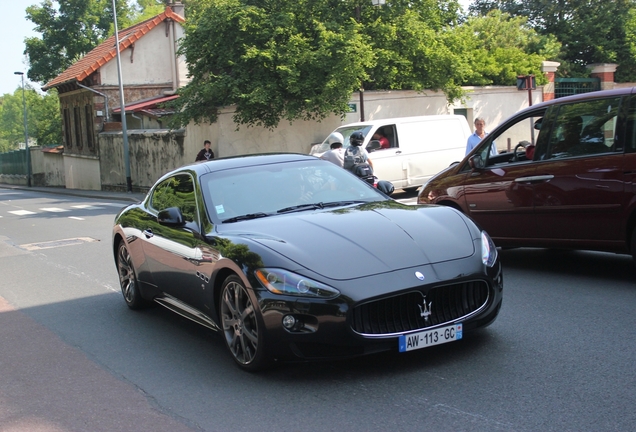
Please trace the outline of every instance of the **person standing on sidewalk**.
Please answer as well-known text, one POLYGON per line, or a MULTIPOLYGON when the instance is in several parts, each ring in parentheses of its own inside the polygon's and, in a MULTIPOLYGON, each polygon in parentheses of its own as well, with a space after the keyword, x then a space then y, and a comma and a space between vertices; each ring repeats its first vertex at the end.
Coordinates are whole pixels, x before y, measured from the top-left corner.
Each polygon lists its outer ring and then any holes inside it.
MULTIPOLYGON (((475 132, 471 135, 470 135, 467 141, 466 151, 466 155, 481 142, 482 139, 489 133, 485 131, 485 121, 482 117, 478 117, 474 120, 475 132)), ((497 149, 493 141, 490 153, 493 157, 497 155, 497 149)))
POLYGON ((214 153, 210 148, 212 143, 208 140, 204 140, 204 147, 197 155, 195 159, 195 161, 202 161, 214 159, 214 153))

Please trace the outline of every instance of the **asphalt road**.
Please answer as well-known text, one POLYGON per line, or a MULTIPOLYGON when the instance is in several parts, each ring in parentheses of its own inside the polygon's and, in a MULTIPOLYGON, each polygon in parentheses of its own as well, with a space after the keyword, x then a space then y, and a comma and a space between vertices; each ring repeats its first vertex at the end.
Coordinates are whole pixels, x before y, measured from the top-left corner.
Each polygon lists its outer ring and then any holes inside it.
POLYGON ((636 304, 636 271, 629 257, 602 253, 518 249, 501 251, 505 280, 504 303, 498 320, 484 331, 457 342, 404 354, 390 353, 339 362, 282 365, 266 373, 248 374, 235 367, 218 335, 158 307, 142 312, 129 311, 122 300, 110 246, 110 226, 123 201, 0 189, 0 431, 169 431, 192 430, 221 431, 427 431, 628 431, 636 429, 636 353, 634 315, 636 304))

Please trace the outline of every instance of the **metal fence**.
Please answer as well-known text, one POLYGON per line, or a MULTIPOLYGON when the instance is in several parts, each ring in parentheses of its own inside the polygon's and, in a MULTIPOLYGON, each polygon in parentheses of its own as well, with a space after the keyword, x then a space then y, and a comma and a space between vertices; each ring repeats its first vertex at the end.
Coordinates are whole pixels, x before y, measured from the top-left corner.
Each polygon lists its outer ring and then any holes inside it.
POLYGON ((4 153, 0 153, 0 174, 10 174, 25 175, 27 174, 26 159, 26 150, 22 149, 23 150, 16 150, 4 153))
POLYGON ((599 78, 555 78, 555 98, 557 98, 589 92, 597 91, 601 89, 599 78))

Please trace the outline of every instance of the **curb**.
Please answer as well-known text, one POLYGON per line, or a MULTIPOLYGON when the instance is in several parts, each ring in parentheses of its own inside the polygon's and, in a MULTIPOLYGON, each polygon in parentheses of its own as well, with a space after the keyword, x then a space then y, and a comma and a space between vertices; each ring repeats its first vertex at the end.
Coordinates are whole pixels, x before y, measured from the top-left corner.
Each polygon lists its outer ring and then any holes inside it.
POLYGON ((135 203, 143 200, 146 195, 141 193, 120 192, 98 191, 49 187, 31 187, 19 185, 4 184, 0 184, 0 189, 7 189, 28 191, 73 196, 87 198, 95 198, 131 202, 135 203))

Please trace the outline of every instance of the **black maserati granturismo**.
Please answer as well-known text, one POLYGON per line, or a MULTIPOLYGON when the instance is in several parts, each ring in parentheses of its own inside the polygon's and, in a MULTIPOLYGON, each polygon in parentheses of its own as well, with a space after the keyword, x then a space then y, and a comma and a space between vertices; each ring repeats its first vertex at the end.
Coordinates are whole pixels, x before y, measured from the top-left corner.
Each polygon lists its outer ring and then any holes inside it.
POLYGON ((267 154, 218 159, 184 166, 161 176, 142 202, 127 206, 115 218, 113 233, 113 252, 124 300, 132 310, 156 303, 221 334, 234 361, 245 370, 258 370, 277 361, 333 359, 390 350, 404 352, 462 339, 473 330, 489 325, 497 317, 502 301, 503 277, 497 250, 489 236, 467 217, 453 208, 431 205, 408 206, 395 201, 377 189, 330 162, 300 154, 267 154))

